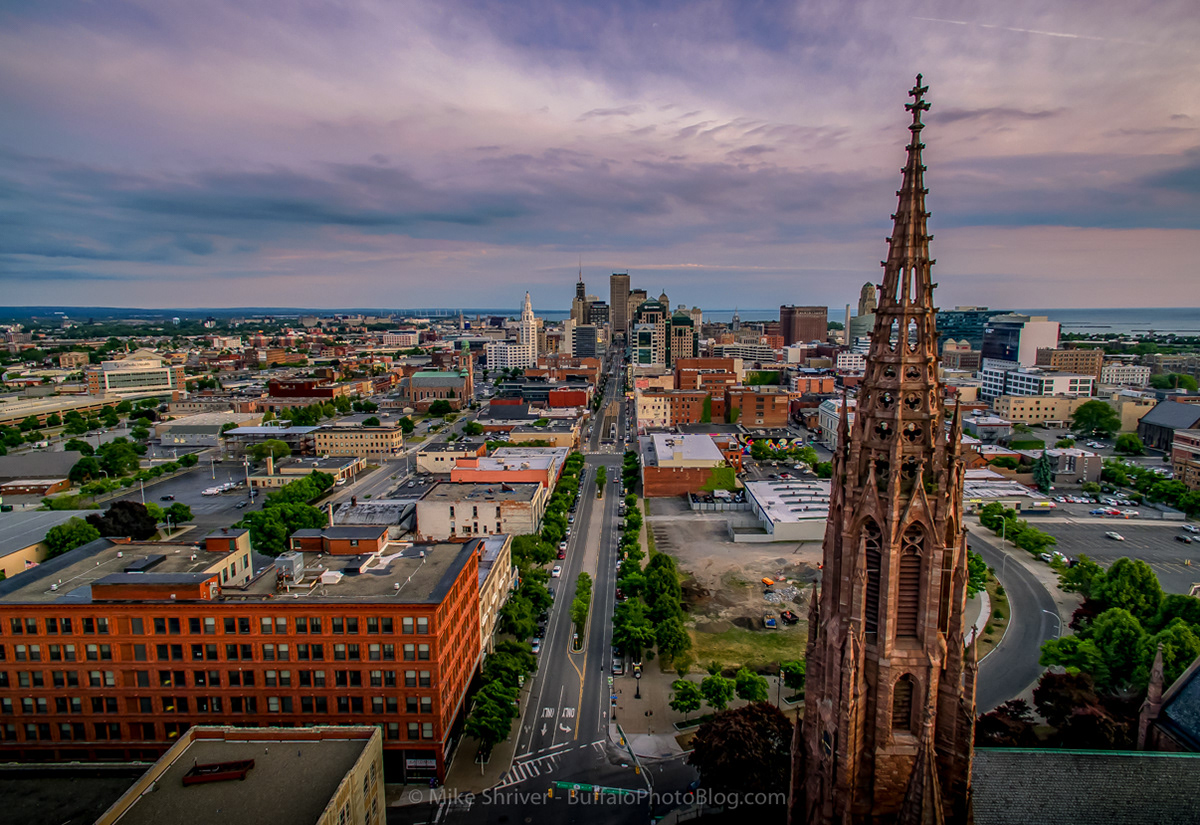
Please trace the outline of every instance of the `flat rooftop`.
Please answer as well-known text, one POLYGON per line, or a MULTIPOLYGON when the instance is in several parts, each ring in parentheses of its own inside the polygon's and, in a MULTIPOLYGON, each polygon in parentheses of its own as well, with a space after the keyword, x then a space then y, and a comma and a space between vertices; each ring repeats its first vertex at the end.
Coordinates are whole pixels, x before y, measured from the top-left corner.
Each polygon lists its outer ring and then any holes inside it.
POLYGON ((532 434, 541 433, 568 433, 572 432, 575 426, 575 422, 570 420, 551 420, 550 423, 544 426, 535 426, 531 424, 524 424, 516 426, 513 430, 514 433, 532 434))
POLYGON ((223 739, 194 739, 156 779, 156 790, 140 794, 116 822, 120 825, 161 825, 165 823, 187 823, 191 825, 227 825, 231 823, 253 823, 257 825, 306 825, 317 822, 330 803, 339 785, 367 750, 370 740, 362 729, 324 728, 312 731, 312 738, 299 739, 294 736, 308 732, 296 729, 280 730, 278 739, 272 740, 228 729, 223 739), (195 765, 253 759, 255 764, 243 781, 221 781, 183 787, 183 776, 195 765))
MULTIPOLYGON (((255 575, 246 586, 222 585, 218 599, 205 604, 215 605, 245 601, 271 601, 278 604, 293 600, 305 602, 392 601, 427 604, 440 602, 476 549, 477 539, 468 542, 425 545, 391 544, 378 554, 348 555, 301 553, 303 573, 298 583, 291 584, 285 593, 276 594, 277 562, 260 568, 256 557, 255 575)), ((139 575, 151 584, 157 575, 175 576, 202 573, 223 560, 228 554, 209 552, 196 545, 159 543, 116 544, 102 538, 43 563, 0 583, 0 604, 86 604, 92 602, 92 584, 111 575, 128 573, 159 555, 164 558, 139 575)), ((381 528, 371 528, 376 536, 381 528)))
POLYGON ((528 502, 533 500, 542 486, 537 483, 468 483, 439 483, 430 488, 421 499, 426 502, 444 501, 485 502, 498 502, 507 501, 528 502))
POLYGON ((421 446, 417 454, 430 453, 442 453, 477 452, 479 448, 485 443, 483 439, 460 439, 453 442, 447 442, 441 441, 421 446))
POLYGON ((752 501, 768 520, 775 524, 823 520, 828 519, 831 485, 830 480, 806 479, 751 481, 746 483, 745 487, 752 501))
POLYGON ((724 456, 708 435, 692 435, 661 433, 653 433, 642 438, 644 466, 661 466, 666 462, 676 461, 693 462, 711 462, 715 465, 724 464, 724 456))

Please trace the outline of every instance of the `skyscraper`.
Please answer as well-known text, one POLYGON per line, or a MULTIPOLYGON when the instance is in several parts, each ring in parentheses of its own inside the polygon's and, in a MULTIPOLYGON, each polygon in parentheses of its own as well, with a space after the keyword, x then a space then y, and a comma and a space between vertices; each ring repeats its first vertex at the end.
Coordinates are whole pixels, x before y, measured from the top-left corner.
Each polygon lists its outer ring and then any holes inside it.
POLYGON ((843 404, 823 558, 822 588, 810 603, 806 706, 796 753, 790 819, 797 823, 965 823, 968 818, 974 718, 974 642, 964 651, 964 618, 967 578, 966 534, 961 519, 964 465, 960 456, 961 422, 956 410, 947 439, 939 378, 921 150, 921 113, 929 108, 919 74, 907 108, 913 113, 907 156, 870 351, 851 429, 843 404))
POLYGON ((857 314, 861 316, 866 315, 874 314, 877 306, 877 297, 876 286, 869 282, 864 284, 860 291, 857 314))
POLYGON ((611 330, 614 337, 627 335, 629 321, 628 302, 630 287, 630 278, 628 273, 613 273, 610 277, 610 298, 609 302, 610 312, 611 330))
POLYGON ((813 341, 826 341, 828 326, 828 308, 823 306, 789 306, 785 305, 780 307, 780 333, 783 337, 785 346, 797 343, 805 343, 813 341))

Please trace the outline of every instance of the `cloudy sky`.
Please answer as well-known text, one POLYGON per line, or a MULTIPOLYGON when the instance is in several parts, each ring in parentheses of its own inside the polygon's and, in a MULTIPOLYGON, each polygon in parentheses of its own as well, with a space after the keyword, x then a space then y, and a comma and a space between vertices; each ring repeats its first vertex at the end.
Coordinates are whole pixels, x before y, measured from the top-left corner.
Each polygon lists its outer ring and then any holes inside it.
POLYGON ((342 2, 0 0, 0 305, 515 307, 527 288, 540 308, 567 307, 580 257, 591 292, 607 296, 607 274, 628 269, 635 285, 708 308, 853 301, 863 281, 878 279, 907 137, 906 94, 919 70, 931 88, 925 156, 940 303, 1003 306, 1200 306, 1200 8, 1194 0, 798 0, 616 0, 612 2, 521 0, 349 0, 342 2))

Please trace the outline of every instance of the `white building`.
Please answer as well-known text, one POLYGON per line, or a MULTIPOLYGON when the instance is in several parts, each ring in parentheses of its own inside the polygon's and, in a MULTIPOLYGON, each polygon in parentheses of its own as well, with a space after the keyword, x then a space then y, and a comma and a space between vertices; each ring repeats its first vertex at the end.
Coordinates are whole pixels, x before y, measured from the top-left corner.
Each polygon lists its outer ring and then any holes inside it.
MULTIPOLYGON (((828 517, 831 484, 829 480, 807 479, 756 481, 746 483, 747 500, 767 535, 766 541, 820 541, 824 534, 828 517)), ((739 537, 736 533, 733 540, 738 541, 739 537)))
POLYGON ((979 373, 981 381, 980 395, 983 400, 990 401, 1003 395, 1018 396, 1063 396, 1073 398, 1088 397, 1093 394, 1095 378, 1090 375, 1040 370, 1036 368, 1008 369, 986 365, 979 373))
POLYGON ((538 323, 532 309, 530 296, 527 291, 518 328, 518 339, 516 343, 504 342, 489 343, 484 346, 488 370, 510 369, 515 368, 524 369, 536 366, 538 351, 538 323))
POLYGON ((549 496, 548 489, 537 483, 440 483, 431 488, 416 504, 418 538, 423 541, 444 541, 463 536, 503 534, 524 535, 538 532, 549 496))
POLYGON ((419 335, 418 331, 397 330, 384 332, 382 338, 382 345, 386 347, 395 347, 410 348, 418 346, 419 342, 419 335))
POLYGON ((1105 384, 1136 386, 1144 386, 1148 384, 1151 373, 1151 367, 1117 362, 1103 364, 1100 374, 1100 383, 1105 384))
POLYGON ((840 372, 864 372, 866 364, 865 355, 859 352, 848 351, 838 352, 836 363, 836 369, 840 372))
POLYGON ((989 361, 996 362, 995 366, 1016 365, 1030 368, 1036 364, 1037 352, 1040 348, 1055 349, 1058 345, 1060 325, 1044 316, 1030 316, 1015 314, 995 315, 988 320, 984 328, 981 350, 981 356, 986 367, 989 361))
MULTIPOLYGON (((828 448, 833 450, 837 445, 837 436, 842 404, 842 398, 831 398, 822 402, 818 409, 818 419, 821 432, 818 440, 828 448)), ((850 397, 849 402, 848 422, 852 427, 855 414, 856 399, 850 397)))

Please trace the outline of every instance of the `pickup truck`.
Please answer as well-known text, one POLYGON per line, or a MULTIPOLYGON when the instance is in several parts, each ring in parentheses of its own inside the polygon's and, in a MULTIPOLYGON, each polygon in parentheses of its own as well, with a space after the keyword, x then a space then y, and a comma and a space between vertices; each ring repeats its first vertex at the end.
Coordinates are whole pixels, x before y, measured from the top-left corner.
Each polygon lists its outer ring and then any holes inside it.
POLYGON ((778 622, 773 614, 768 613, 764 615, 764 626, 769 629, 778 629, 778 622))

